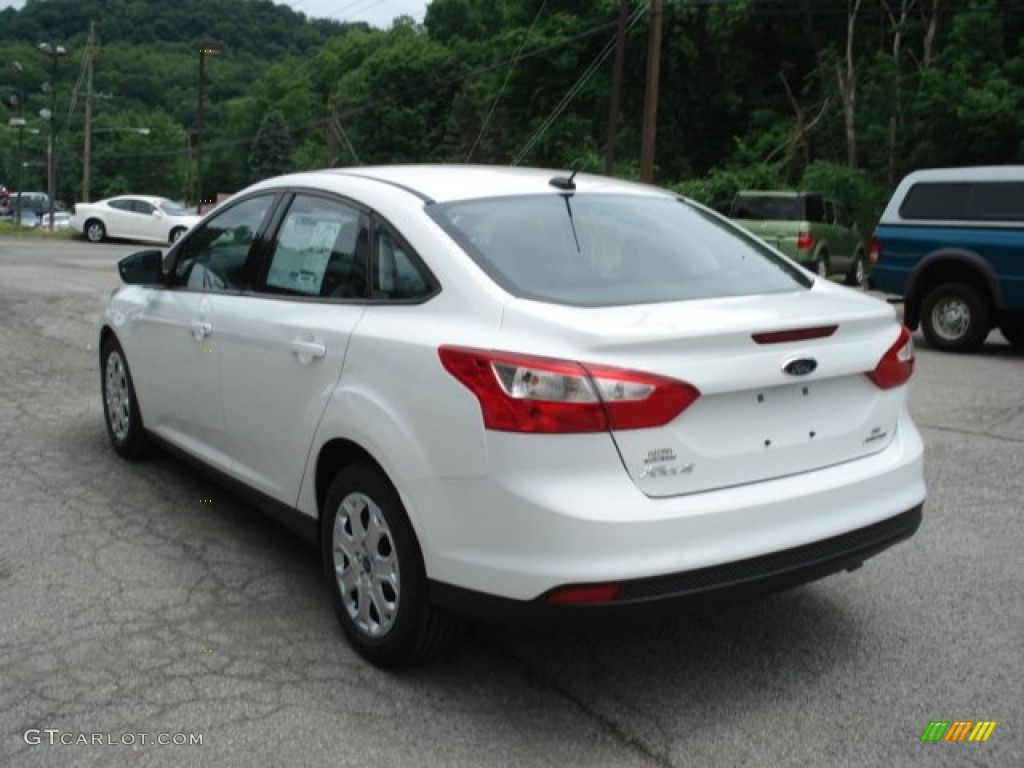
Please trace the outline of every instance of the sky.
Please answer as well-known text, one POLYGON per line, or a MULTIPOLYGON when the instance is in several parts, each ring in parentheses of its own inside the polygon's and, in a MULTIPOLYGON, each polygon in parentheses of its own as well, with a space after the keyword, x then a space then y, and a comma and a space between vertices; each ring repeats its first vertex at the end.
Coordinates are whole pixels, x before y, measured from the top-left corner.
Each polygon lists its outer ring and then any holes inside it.
MULTIPOLYGON (((287 5, 311 18, 330 18, 339 21, 364 21, 374 26, 384 28, 390 27, 393 19, 401 15, 409 15, 418 21, 422 21, 429 0, 274 0, 276 4, 287 5)), ((24 0, 0 0, 0 9, 8 7, 20 8, 24 6, 24 0)))

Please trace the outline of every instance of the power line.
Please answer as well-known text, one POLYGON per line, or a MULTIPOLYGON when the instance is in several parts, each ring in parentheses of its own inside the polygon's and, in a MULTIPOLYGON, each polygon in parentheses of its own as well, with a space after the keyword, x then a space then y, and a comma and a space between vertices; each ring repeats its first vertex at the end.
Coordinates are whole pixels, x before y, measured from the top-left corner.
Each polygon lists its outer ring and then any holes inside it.
MULTIPOLYGON (((478 133, 477 137, 467 155, 466 162, 469 163, 473 155, 486 130, 498 104, 505 90, 515 68, 514 64, 509 67, 501 87, 495 97, 478 133)), ((529 27, 524 34, 519 47, 516 53, 516 56, 520 55, 541 14, 546 6, 547 0, 544 0, 534 17, 529 27)))

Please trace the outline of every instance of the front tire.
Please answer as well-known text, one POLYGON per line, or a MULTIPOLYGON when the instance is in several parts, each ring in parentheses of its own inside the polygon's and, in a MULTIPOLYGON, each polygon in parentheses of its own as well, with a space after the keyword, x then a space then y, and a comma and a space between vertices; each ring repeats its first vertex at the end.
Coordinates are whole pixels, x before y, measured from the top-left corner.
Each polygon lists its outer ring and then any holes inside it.
POLYGON ((176 227, 170 231, 169 236, 169 244, 173 245, 175 243, 179 240, 186 230, 184 227, 176 227))
POLYGON ((101 353, 101 387, 105 422, 112 447, 122 458, 135 459, 144 456, 148 448, 147 439, 131 375, 122 348, 115 338, 111 337, 103 345, 101 353))
POLYGON ((338 472, 327 493, 322 516, 321 549, 323 565, 333 607, 346 637, 357 652, 374 665, 385 668, 397 667, 433 656, 449 645, 457 636, 460 625, 457 620, 428 603, 425 569, 415 536, 397 492, 382 473, 370 463, 358 463, 346 467, 338 472))
POLYGON ((93 219, 86 222, 84 229, 84 233, 87 240, 92 243, 102 243, 106 238, 106 232, 104 224, 100 220, 93 219))
POLYGON ((944 283, 927 293, 922 302, 921 327, 928 342, 934 348, 945 351, 964 353, 975 351, 982 345, 991 329, 991 310, 985 296, 973 285, 962 283, 944 283))

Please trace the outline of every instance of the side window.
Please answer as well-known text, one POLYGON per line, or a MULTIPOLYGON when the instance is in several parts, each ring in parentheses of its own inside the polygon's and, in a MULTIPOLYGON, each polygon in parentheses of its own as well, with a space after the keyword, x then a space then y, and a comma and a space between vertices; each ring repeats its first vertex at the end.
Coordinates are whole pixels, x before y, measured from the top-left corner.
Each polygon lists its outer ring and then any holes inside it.
POLYGON ((133 209, 133 201, 129 200, 114 200, 109 203, 110 207, 126 212, 131 212, 133 209))
POLYGON ((196 230, 182 243, 175 262, 172 285, 195 290, 216 291, 236 290, 241 287, 243 270, 249 257, 252 244, 274 201, 274 195, 264 195, 241 202, 221 212, 196 230))
POLYGON ((813 223, 822 223, 826 221, 826 213, 824 200, 819 195, 808 195, 805 199, 805 210, 806 220, 813 223))
POLYGON ((344 298, 364 298, 366 294, 369 243, 368 220, 358 209, 333 200, 300 194, 296 196, 283 220, 276 239, 262 288, 269 292, 293 295, 344 298))
POLYGON ((977 182, 974 187, 970 203, 970 215, 972 220, 993 221, 1007 221, 1024 222, 1024 182, 977 182))
POLYGON ((432 288, 425 272, 410 251, 386 228, 378 226, 375 233, 374 264, 374 285, 371 297, 381 299, 421 299, 431 293, 432 288))
POLYGON ((908 192, 899 210, 900 216, 905 219, 934 220, 964 220, 968 218, 968 207, 973 184, 966 182, 927 182, 915 184, 908 192))
POLYGON ((133 201, 133 208, 136 213, 148 216, 152 214, 154 207, 148 202, 140 200, 133 201))

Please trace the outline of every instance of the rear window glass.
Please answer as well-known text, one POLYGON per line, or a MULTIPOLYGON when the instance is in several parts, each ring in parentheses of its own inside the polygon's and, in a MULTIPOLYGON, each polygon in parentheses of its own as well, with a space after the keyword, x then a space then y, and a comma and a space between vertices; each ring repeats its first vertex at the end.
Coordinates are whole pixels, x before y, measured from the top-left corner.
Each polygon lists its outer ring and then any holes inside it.
POLYGON ((608 195, 549 195, 462 201, 432 206, 432 215, 497 283, 514 295, 553 303, 584 306, 610 306, 783 292, 809 286, 812 280, 796 267, 711 214, 683 202, 666 198, 608 195))
POLYGON ((1001 221, 1024 221, 1024 182, 930 182, 913 185, 900 208, 900 216, 905 219, 936 220, 1001 221))
MULTIPOLYGON (((804 220, 805 214, 802 200, 794 196, 775 196, 763 195, 751 196, 737 195, 732 206, 730 217, 740 219, 796 221, 804 220)), ((820 213, 817 220, 821 220, 820 213)))

